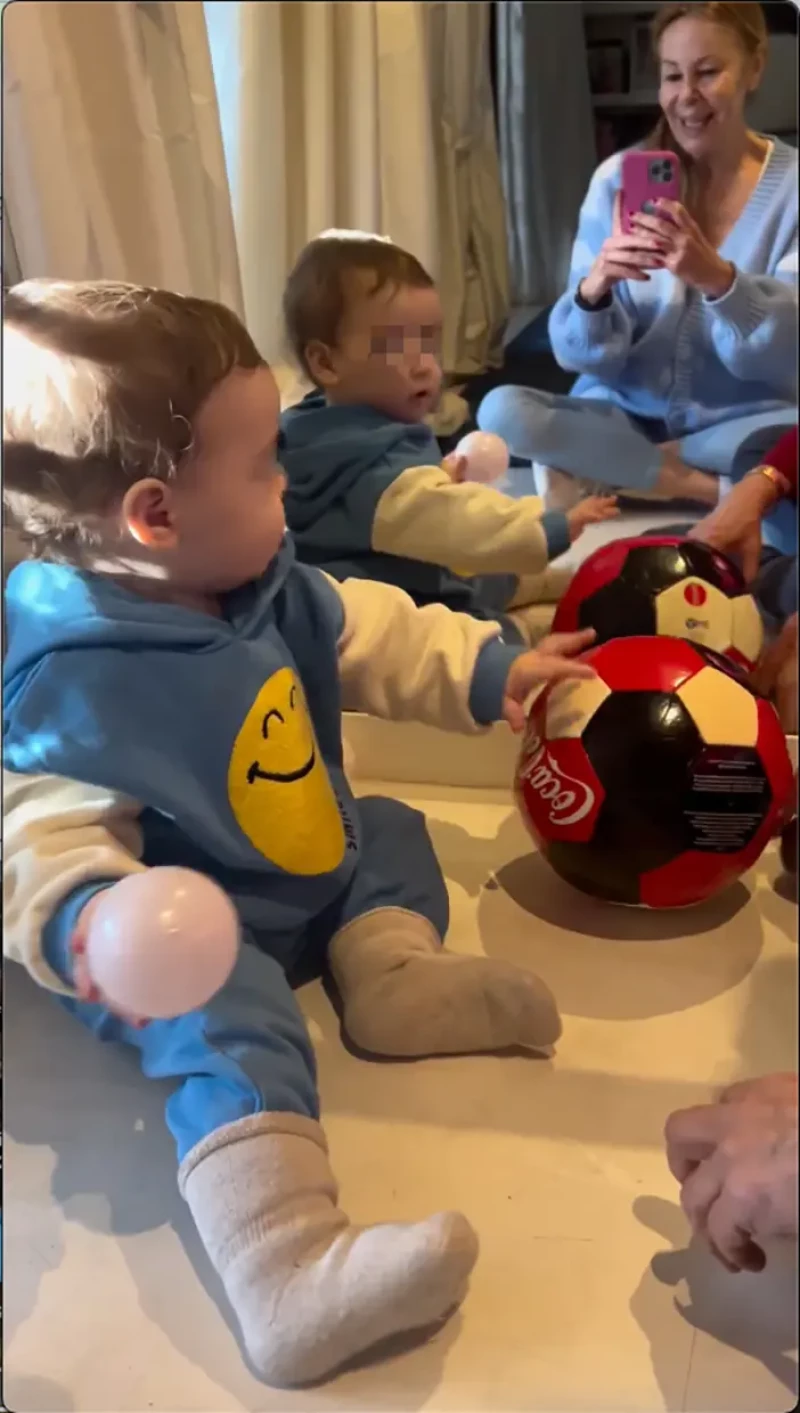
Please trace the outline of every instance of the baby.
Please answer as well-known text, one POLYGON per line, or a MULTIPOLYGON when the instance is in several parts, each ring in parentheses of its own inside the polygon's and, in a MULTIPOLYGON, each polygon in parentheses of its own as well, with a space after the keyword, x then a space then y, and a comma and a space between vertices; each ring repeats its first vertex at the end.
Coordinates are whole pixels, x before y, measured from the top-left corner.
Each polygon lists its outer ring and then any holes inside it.
POLYGON ((568 513, 546 511, 534 495, 517 500, 478 483, 457 485, 425 420, 436 407, 442 382, 440 359, 442 308, 434 283, 413 255, 386 240, 356 232, 332 232, 311 242, 301 253, 283 294, 285 323, 296 360, 318 389, 282 416, 283 459, 288 480, 286 511, 299 558, 342 580, 356 575, 402 586, 420 606, 434 602, 502 623, 506 641, 533 642, 542 634, 542 610, 530 606, 558 600, 570 576, 564 569, 547 570, 548 562, 564 553, 585 526, 617 514, 615 500, 593 496, 568 513))
POLYGON ((543 982, 508 963, 447 952, 448 894, 421 815, 390 798, 354 799, 342 769, 341 713, 346 707, 473 732, 503 716, 520 730, 526 698, 539 681, 594 675, 570 657, 589 645, 591 633, 548 642, 536 653, 503 642, 498 626, 435 605, 420 609, 397 587, 332 580, 297 563, 285 532, 276 386, 249 336, 235 315, 213 303, 129 285, 31 282, 7 295, 4 334, 4 503, 7 520, 36 556, 13 570, 6 595, 4 936, 7 951, 100 1038, 134 1047, 146 1076, 176 1080, 165 1116, 176 1143, 179 1186, 232 1305, 253 1365, 267 1381, 285 1385, 319 1380, 386 1337, 433 1325, 460 1303, 477 1253, 476 1236, 463 1216, 445 1211, 419 1222, 358 1228, 340 1210, 320 1119, 313 1050, 290 981, 313 957, 325 962, 340 993, 346 1032, 365 1051, 392 1058, 551 1045, 561 1033, 555 1003, 543 982), (163 865, 184 865, 217 880, 237 905, 243 942, 232 979, 202 1010, 166 1022, 114 1014, 88 971, 85 942, 92 911, 103 891, 132 873, 163 865))

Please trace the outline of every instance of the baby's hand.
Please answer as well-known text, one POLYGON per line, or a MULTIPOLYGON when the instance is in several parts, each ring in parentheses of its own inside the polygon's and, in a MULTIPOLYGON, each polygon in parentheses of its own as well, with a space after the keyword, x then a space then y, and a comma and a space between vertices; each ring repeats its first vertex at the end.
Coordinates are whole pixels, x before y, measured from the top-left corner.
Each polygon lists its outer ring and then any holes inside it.
POLYGON ((139 1030, 148 1024, 148 1020, 112 1007, 95 984, 91 976, 87 954, 87 943, 92 916, 100 900, 103 896, 103 892, 98 892, 86 905, 81 912, 71 939, 71 949, 73 969, 72 983, 79 999, 85 1002, 102 1005, 125 1023, 139 1030))
POLYGON ((519 733, 525 728, 525 704, 532 691, 538 686, 561 679, 590 679, 596 676, 595 670, 588 664, 574 661, 575 657, 591 647, 596 637, 594 628, 577 632, 551 635, 541 641, 537 649, 522 654, 513 662, 507 679, 503 705, 503 717, 514 732, 519 733))
POLYGON ((567 518, 571 540, 573 543, 588 525, 600 523, 618 516, 619 512, 616 496, 591 496, 583 500, 572 510, 567 513, 567 518))
POLYGON ((454 484, 461 484, 466 480, 467 464, 467 458, 454 452, 443 459, 441 469, 446 472, 454 484))

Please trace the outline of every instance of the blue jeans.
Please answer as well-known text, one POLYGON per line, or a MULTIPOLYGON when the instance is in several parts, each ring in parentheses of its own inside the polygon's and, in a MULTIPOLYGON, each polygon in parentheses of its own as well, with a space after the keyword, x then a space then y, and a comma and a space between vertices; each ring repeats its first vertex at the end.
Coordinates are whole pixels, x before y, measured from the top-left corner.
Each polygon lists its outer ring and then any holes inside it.
MULTIPOLYGON (((579 478, 612 485, 629 494, 653 488, 662 465, 658 444, 672 439, 661 421, 634 417, 611 401, 547 393, 523 387, 507 386, 492 389, 480 405, 477 416, 479 427, 502 436, 513 455, 558 469, 579 478)), ((686 435, 679 443, 679 453, 683 462, 697 469, 736 480, 761 461, 783 432, 798 421, 795 408, 782 411, 734 417, 719 425, 686 435)), ((765 540, 788 555, 797 551, 795 507, 779 505, 765 524, 765 540)))
MULTIPOLYGON (((375 909, 398 907, 425 917, 443 939, 450 919, 447 889, 421 814, 399 802, 379 797, 358 801, 363 842, 358 866, 346 892, 287 947, 287 938, 280 938, 280 955, 293 957, 289 973, 270 953, 270 937, 245 937, 232 977, 204 1008, 172 1020, 152 1021, 140 1031, 126 1024, 102 1006, 63 997, 62 1004, 102 1040, 122 1042, 138 1050, 143 1073, 149 1078, 180 1081, 166 1105, 167 1123, 176 1141, 179 1161, 203 1138, 228 1123, 262 1112, 290 1112, 319 1119, 314 1051, 291 985, 292 974, 321 969, 330 939, 344 925, 375 909)), ((68 957, 47 955, 50 965, 65 979, 71 974, 68 957)))

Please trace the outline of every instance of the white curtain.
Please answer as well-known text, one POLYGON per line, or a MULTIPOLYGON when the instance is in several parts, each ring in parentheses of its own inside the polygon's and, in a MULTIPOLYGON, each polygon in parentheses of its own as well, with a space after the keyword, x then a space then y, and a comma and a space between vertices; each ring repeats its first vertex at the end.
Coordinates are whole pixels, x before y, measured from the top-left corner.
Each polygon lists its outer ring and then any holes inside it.
POLYGON ((502 175, 508 215, 512 305, 545 308, 561 294, 565 285, 580 206, 596 161, 592 110, 581 4, 505 0, 497 5, 498 91, 498 119, 502 175))
POLYGON ((213 0, 205 5, 235 218, 248 323, 264 353, 275 363, 285 355, 279 305, 286 274, 304 243, 328 227, 347 227, 383 233, 412 251, 443 286, 447 327, 446 362, 449 372, 473 372, 496 352, 507 310, 505 237, 488 68, 488 4, 373 3, 369 0, 290 0, 273 2, 213 0))
POLYGON ((85 3, 81 0, 26 0, 8 7, 3 18, 3 197, 14 240, 10 246, 4 222, 4 259, 15 254, 22 277, 114 278, 167 286, 243 309, 233 222, 203 7, 191 0, 174 3, 85 3))
POLYGON ((444 355, 446 368, 461 374, 477 373, 489 364, 502 362, 502 339, 509 309, 509 278, 505 207, 499 161, 490 62, 491 5, 470 0, 434 0, 427 5, 430 97, 433 131, 438 227, 437 272, 447 318, 444 355))

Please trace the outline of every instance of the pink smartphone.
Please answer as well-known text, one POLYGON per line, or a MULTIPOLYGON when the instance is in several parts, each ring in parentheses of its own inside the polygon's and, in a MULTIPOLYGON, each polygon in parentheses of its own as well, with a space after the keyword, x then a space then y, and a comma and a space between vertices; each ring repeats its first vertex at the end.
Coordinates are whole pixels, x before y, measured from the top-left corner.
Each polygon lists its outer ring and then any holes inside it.
POLYGON ((635 150, 624 153, 622 164, 621 222, 623 233, 632 234, 631 217, 639 212, 654 213, 654 203, 660 198, 679 201, 681 194, 680 166, 678 157, 669 151, 635 150))

